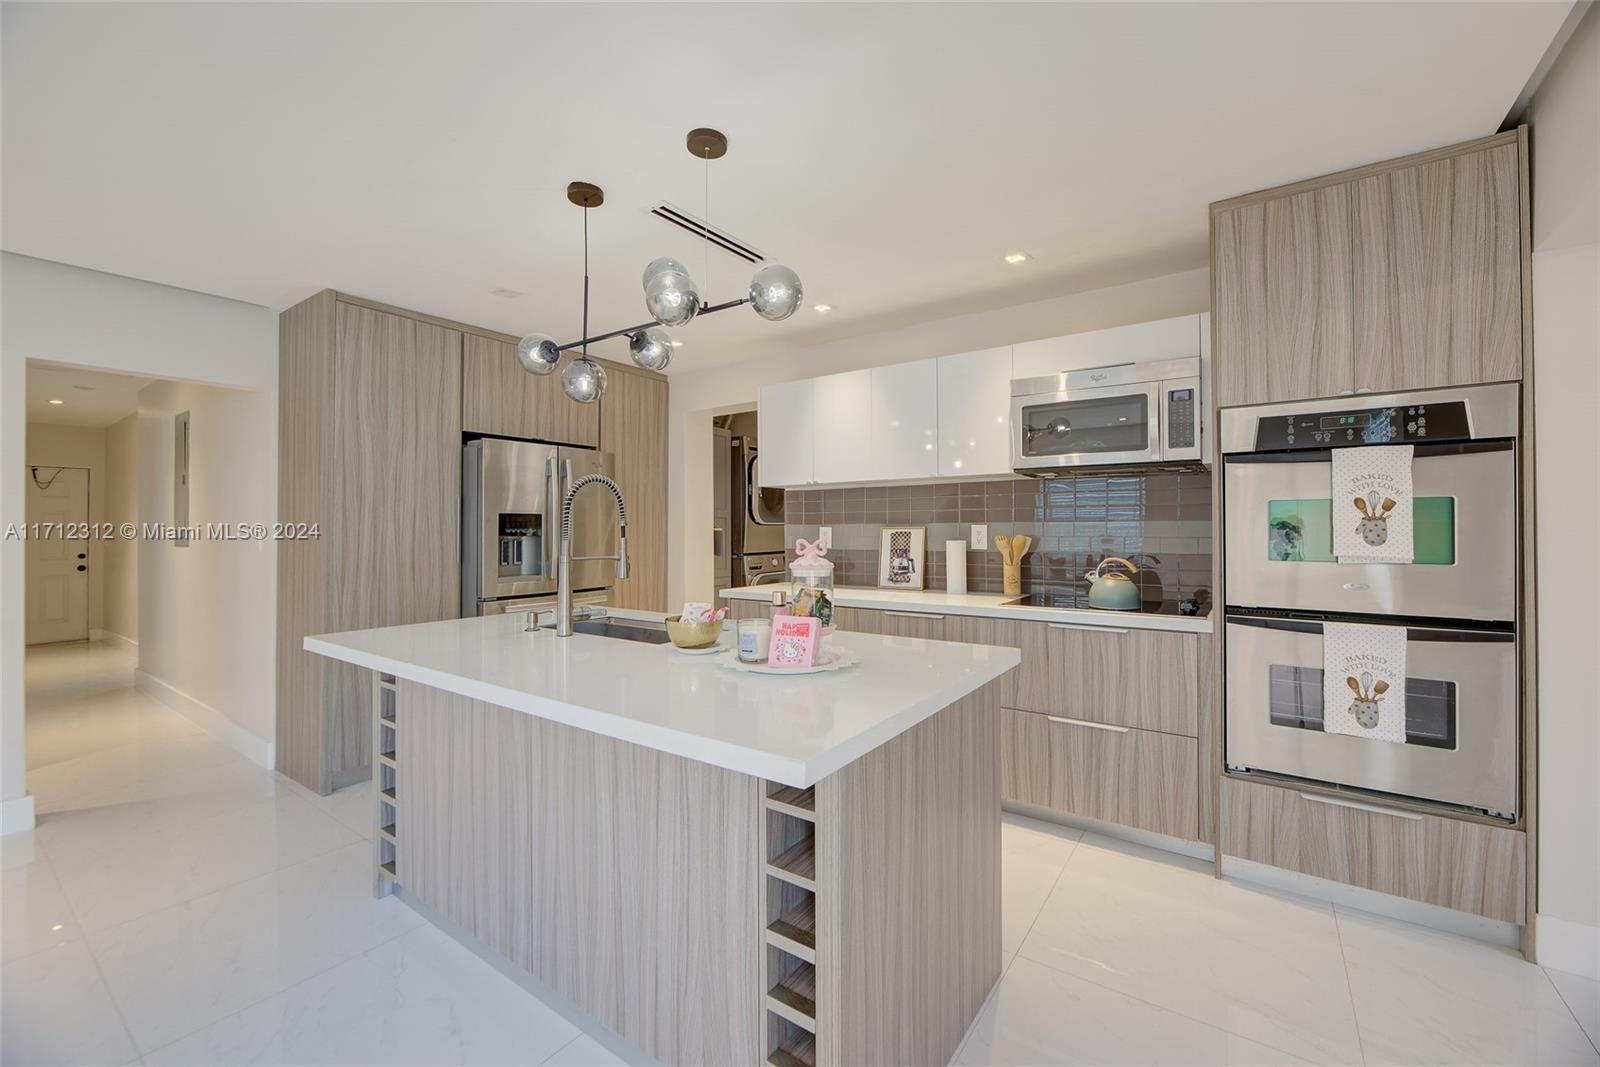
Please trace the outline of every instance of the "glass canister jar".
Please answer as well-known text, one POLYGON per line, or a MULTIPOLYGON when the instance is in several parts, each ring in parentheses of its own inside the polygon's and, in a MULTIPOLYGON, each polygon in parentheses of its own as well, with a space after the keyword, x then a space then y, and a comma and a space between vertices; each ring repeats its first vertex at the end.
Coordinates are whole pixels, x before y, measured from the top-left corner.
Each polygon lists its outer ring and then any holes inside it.
POLYGON ((791 585, 788 610, 791 615, 817 617, 825 633, 831 633, 833 628, 834 598, 834 563, 825 558, 827 549, 820 539, 813 542, 797 539, 795 545, 796 558, 789 566, 791 585))

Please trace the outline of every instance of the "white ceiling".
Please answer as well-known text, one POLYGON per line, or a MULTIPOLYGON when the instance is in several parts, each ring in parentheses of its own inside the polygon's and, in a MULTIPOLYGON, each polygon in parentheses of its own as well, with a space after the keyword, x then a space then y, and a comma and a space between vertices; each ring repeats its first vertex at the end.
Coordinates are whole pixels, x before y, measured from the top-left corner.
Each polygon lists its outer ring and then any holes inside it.
POLYGON ((28 422, 98 428, 108 426, 137 411, 139 391, 153 382, 151 378, 80 369, 31 359, 26 366, 26 405, 28 422), (60 406, 48 403, 52 399, 62 400, 60 406))
POLYGON ((594 327, 616 328, 643 320, 639 272, 657 254, 684 258, 711 301, 741 295, 751 268, 713 252, 708 276, 696 243, 645 213, 659 199, 698 211, 704 170, 682 147, 687 129, 710 124, 729 133, 731 153, 711 166, 711 220, 800 272, 809 299, 838 309, 769 325, 742 308, 689 325, 674 369, 688 369, 853 334, 1204 265, 1209 200, 1495 131, 1572 6, 1561 3, 788 5, 4 4, 3 201, 6 249, 282 308, 325 286, 515 333, 538 329, 569 341, 579 334, 580 216, 562 194, 572 178, 602 184, 608 202, 591 216, 594 327), (1035 257, 1017 268, 1000 261, 1014 247, 1035 257))

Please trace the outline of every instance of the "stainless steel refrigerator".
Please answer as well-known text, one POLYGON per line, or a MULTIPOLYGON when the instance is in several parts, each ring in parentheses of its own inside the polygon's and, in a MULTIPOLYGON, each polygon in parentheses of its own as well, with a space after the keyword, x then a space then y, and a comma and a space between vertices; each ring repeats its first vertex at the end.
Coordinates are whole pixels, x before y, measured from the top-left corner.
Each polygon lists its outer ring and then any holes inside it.
MULTIPOLYGON (((588 473, 612 474, 612 455, 590 449, 486 438, 467 442, 462 451, 462 617, 554 607, 557 584, 556 565, 562 500, 572 481, 588 473)), ((572 556, 616 554, 617 527, 612 499, 607 493, 589 490, 575 499, 572 526, 572 556)), ((573 586, 576 603, 607 603, 615 577, 615 565, 602 561, 573 562, 573 586)))

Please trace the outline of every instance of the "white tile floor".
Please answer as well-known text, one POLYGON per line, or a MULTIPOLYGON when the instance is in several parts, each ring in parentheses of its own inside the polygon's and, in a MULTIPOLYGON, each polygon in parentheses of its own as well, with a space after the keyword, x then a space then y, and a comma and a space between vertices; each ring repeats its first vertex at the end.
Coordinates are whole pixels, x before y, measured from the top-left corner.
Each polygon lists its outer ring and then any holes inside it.
MULTIPOLYGON (((611 1051, 395 901, 370 898, 370 795, 362 786, 323 799, 245 761, 131 686, 131 657, 101 645, 75 645, 29 653, 29 779, 41 816, 37 831, 4 838, 0 1059, 6 1064, 618 1063, 611 1051)), ((957 1057, 959 1064, 1154 1063, 1600 1063, 1600 983, 1531 966, 1506 950, 1306 899, 1212 878, 1208 864, 1009 815, 1004 830, 1003 976, 957 1057)))

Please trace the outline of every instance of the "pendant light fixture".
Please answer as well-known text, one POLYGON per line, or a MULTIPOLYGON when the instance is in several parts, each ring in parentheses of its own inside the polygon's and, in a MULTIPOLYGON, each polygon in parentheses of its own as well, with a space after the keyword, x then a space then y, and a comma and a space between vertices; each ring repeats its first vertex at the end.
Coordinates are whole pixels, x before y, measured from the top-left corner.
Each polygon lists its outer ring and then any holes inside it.
MULTIPOLYGON (((787 267, 771 263, 757 271, 744 297, 708 307, 684 264, 670 257, 654 258, 641 276, 650 322, 589 336, 588 211, 604 203, 603 189, 589 182, 571 182, 566 190, 569 201, 583 209, 584 259, 582 339, 562 345, 546 334, 532 333, 521 338, 516 349, 519 362, 530 374, 549 375, 559 367, 562 352, 577 348, 579 353, 562 372, 563 389, 571 400, 587 404, 599 400, 607 388, 604 367, 588 355, 588 343, 627 336, 632 362, 646 370, 661 371, 669 365, 675 344, 664 327, 683 327, 697 317, 748 304, 767 321, 780 321, 791 316, 803 300, 803 287, 797 274, 787 267)), ((702 128, 691 131, 687 138, 688 152, 707 163, 727 153, 727 138, 719 131, 702 128)), ((706 197, 709 202, 709 172, 706 197)))

